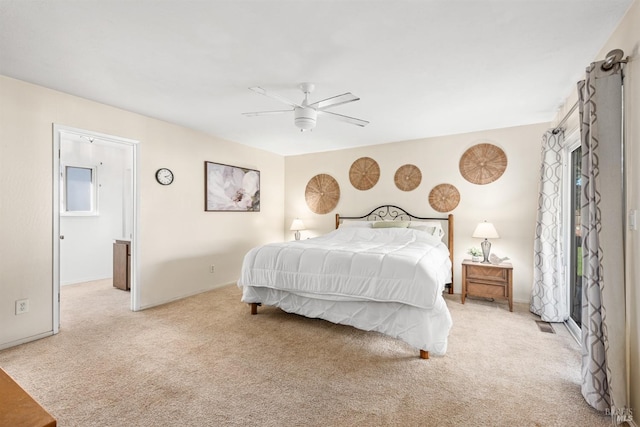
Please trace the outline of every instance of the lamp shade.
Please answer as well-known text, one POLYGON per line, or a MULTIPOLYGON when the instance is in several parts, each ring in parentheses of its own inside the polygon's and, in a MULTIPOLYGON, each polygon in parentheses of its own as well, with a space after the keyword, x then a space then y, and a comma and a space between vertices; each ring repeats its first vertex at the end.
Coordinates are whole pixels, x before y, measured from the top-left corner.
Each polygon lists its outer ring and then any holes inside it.
POLYGON ((500 238, 493 224, 485 221, 478 224, 472 236, 474 238, 482 238, 486 239, 491 238, 495 239, 496 238, 500 238))
POLYGON ((302 221, 302 220, 296 218, 292 223, 290 229, 292 231, 306 230, 305 229, 305 227, 302 221))

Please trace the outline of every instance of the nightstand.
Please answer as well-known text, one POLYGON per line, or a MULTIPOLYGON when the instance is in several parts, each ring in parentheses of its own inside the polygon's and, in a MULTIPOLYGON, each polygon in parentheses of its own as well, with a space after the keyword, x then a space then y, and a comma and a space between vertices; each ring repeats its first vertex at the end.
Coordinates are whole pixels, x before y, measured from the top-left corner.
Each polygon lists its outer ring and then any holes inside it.
POLYGON ((502 298, 508 300, 509 310, 513 312, 513 266, 509 263, 503 263, 498 265, 479 263, 467 259, 462 262, 462 290, 461 301, 464 305, 466 296, 475 296, 489 298, 502 298))

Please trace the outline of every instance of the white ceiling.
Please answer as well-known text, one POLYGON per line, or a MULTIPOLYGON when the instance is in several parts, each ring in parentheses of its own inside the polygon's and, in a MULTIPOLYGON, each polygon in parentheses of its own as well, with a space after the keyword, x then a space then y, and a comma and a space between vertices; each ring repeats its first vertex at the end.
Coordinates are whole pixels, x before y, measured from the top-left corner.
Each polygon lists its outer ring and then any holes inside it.
POLYGON ((104 0, 0 0, 0 74, 168 121, 219 137, 285 155, 292 155, 550 121, 615 28, 633 0, 470 0, 390 1, 344 0, 306 1, 260 0, 256 1, 104 0), (284 109, 278 102, 248 90, 252 86, 260 86, 299 103, 303 97, 296 84, 308 81, 317 84, 311 102, 350 91, 360 97, 360 101, 336 107, 330 111, 369 120, 369 126, 362 128, 320 116, 315 131, 301 133, 293 124, 293 114, 246 118, 242 112, 284 109))

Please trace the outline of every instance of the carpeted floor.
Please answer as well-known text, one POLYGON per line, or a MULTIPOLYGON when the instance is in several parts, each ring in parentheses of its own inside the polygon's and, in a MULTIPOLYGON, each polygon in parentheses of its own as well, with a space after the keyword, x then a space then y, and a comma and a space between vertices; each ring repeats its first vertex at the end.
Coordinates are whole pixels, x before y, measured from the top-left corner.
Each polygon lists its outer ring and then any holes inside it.
POLYGON ((288 314, 272 307, 260 307, 258 316, 250 316, 248 307, 239 301, 241 293, 237 286, 229 286, 138 313, 129 312, 129 293, 114 289, 107 280, 62 287, 62 321, 60 334, 0 352, 0 365, 55 417, 61 426, 303 426, 382 426, 610 426, 609 419, 588 407, 580 394, 579 347, 563 326, 555 326, 556 334, 541 332, 525 304, 515 304, 512 314, 505 304, 470 298, 461 306, 459 296, 446 296, 454 323, 446 356, 421 360, 417 351, 400 341, 377 334, 288 314))

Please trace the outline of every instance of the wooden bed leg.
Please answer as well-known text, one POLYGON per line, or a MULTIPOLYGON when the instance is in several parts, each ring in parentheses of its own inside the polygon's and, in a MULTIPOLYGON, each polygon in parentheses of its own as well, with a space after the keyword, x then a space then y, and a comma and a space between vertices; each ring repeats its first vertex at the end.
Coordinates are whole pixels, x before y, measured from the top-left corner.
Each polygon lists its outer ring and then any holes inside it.
POLYGON ((423 359, 429 359, 429 352, 421 349, 420 352, 420 358, 423 359))
POLYGON ((250 303, 250 309, 251 315, 256 315, 257 313, 257 309, 260 304, 261 303, 250 303))

